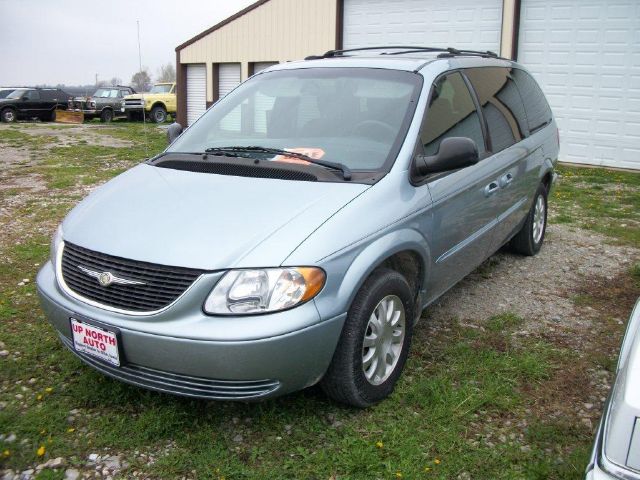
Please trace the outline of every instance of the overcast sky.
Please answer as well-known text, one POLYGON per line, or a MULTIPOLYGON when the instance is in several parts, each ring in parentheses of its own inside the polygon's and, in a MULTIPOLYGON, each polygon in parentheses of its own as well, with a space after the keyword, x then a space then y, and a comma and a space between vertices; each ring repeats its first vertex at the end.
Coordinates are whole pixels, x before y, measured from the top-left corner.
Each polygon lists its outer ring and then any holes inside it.
POLYGON ((138 57, 136 19, 140 21, 142 64, 147 67, 154 78, 160 65, 170 62, 175 64, 175 47, 195 35, 251 4, 254 0, 71 0, 0 0, 0 86, 13 86, 62 83, 68 85, 93 84, 97 73, 99 80, 109 80, 113 77, 120 77, 125 84, 129 84, 131 77, 138 69, 138 57))

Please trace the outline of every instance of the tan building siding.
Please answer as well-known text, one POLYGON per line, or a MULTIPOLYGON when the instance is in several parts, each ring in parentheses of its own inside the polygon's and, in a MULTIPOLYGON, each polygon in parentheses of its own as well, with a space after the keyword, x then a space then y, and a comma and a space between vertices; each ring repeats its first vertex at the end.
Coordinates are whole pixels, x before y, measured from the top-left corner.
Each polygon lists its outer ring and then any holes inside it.
POLYGON ((319 53, 335 48, 336 34, 337 4, 336 0, 270 0, 179 50, 181 64, 207 63, 207 102, 216 100, 216 93, 212 90, 215 82, 210 73, 214 70, 213 63, 241 62, 242 81, 248 77, 249 63, 274 61, 281 62, 303 58, 310 54, 319 53))

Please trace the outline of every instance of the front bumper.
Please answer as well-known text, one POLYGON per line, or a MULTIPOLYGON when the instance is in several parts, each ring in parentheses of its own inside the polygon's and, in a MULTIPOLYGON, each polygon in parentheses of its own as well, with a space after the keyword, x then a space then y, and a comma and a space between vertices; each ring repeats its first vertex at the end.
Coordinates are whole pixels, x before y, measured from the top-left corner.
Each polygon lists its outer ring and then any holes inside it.
POLYGON ((85 114, 86 115, 100 113, 95 109, 80 109, 77 108, 73 109, 67 109, 70 111, 77 112, 81 112, 85 114))
MULTIPOLYGON (((42 306, 50 323, 54 326, 64 345, 86 363, 105 374, 128 383, 159 391, 198 398, 254 400, 275 396, 302 389, 316 383, 327 369, 338 341, 346 314, 321 321, 313 301, 288 311, 256 317, 223 318, 208 316, 200 311, 182 315, 181 304, 188 303, 190 298, 182 298, 160 315, 153 315, 143 319, 115 313, 85 304, 66 295, 57 283, 52 265, 49 261, 37 275, 37 286, 42 306), (115 367, 73 350, 69 319, 74 315, 119 328, 124 361, 121 367, 115 367), (282 331, 284 325, 297 325, 292 331, 282 331), (248 332, 259 332, 258 337, 248 332)), ((192 296, 210 288, 210 284, 198 287, 197 282, 188 293, 192 296)))

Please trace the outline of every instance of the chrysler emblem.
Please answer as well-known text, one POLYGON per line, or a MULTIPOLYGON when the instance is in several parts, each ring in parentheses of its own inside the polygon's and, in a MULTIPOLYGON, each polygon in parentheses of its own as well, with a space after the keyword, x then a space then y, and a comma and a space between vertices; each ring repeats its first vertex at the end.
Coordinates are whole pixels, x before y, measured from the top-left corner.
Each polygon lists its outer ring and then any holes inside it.
POLYGON ((109 272, 104 272, 99 274, 98 278, 99 284, 106 287, 112 283, 114 278, 113 275, 109 272))
POLYGON ((129 285, 145 285, 146 282, 119 277, 108 271, 102 272, 97 271, 78 265, 77 268, 81 271, 87 275, 96 279, 101 286, 106 287, 112 284, 129 285))

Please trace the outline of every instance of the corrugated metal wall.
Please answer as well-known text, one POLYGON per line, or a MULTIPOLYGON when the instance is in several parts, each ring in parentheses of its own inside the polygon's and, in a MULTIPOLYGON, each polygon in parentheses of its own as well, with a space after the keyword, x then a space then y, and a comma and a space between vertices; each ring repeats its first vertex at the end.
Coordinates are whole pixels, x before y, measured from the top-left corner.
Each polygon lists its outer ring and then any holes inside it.
MULTIPOLYGON (((207 63, 207 72, 211 72, 211 64, 218 63, 241 62, 242 80, 248 78, 249 62, 281 62, 300 59, 308 55, 320 53, 335 48, 336 34, 337 2, 333 0, 271 0, 180 50, 180 64, 207 63)), ((207 101, 214 100, 212 76, 207 74, 207 101)))

